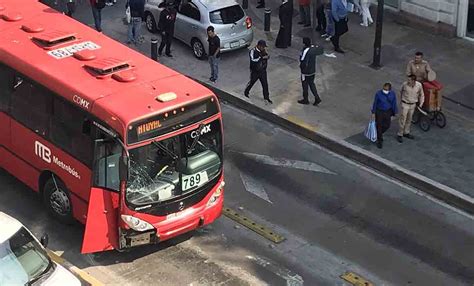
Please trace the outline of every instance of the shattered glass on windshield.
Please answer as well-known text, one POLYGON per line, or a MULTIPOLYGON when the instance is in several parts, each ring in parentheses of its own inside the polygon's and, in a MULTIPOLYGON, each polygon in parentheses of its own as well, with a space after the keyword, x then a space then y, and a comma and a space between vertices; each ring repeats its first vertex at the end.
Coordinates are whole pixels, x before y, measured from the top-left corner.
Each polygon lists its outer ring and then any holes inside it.
POLYGON ((147 145, 130 150, 130 179, 128 183, 126 196, 127 201, 135 205, 143 205, 161 202, 178 197, 198 189, 217 176, 220 172, 222 164, 221 130, 219 120, 215 120, 214 122, 200 126, 192 131, 160 141, 155 141, 147 145))

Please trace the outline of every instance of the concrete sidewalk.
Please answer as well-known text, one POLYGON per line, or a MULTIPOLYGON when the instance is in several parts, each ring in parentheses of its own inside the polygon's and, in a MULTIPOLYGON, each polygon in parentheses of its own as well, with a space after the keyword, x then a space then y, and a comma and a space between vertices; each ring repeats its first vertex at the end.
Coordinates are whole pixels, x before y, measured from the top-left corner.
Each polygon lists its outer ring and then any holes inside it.
MULTIPOLYGON (((323 100, 319 107, 298 105, 295 101, 301 98, 301 85, 299 76, 298 57, 301 46, 301 37, 313 35, 311 28, 303 28, 297 24, 299 17, 295 9, 292 47, 284 50, 274 48, 274 40, 278 31, 277 7, 280 0, 267 0, 268 6, 273 10, 271 32, 263 32, 263 9, 255 9, 257 0, 251 0, 247 12, 253 18, 255 41, 261 38, 266 39, 269 44, 270 58, 268 72, 270 92, 274 105, 264 105, 260 86, 256 84, 250 95, 252 104, 324 136, 342 141, 399 165, 404 168, 420 174, 465 194, 474 199, 474 144, 474 100, 472 96, 474 89, 474 57, 474 45, 461 39, 448 39, 427 34, 395 23, 390 13, 385 17, 382 59, 383 68, 377 71, 368 67, 371 61, 375 26, 367 28, 359 26, 359 15, 350 15, 349 33, 342 37, 340 46, 347 51, 344 55, 337 54, 337 58, 321 56, 318 60, 317 86, 323 100), (405 78, 404 71, 407 62, 417 50, 423 51, 438 75, 438 79, 445 85, 444 94, 449 100, 444 100, 443 109, 447 117, 448 124, 443 130, 433 125, 429 132, 423 132, 417 126, 413 126, 413 133, 417 139, 399 144, 394 137, 398 127, 397 118, 392 123, 392 128, 387 132, 384 148, 380 150, 366 140, 362 133, 370 117, 370 109, 375 91, 386 81, 391 81, 397 91, 405 78)), ((220 78, 215 87, 244 100, 243 90, 249 77, 247 49, 223 54, 220 64, 220 78)), ((161 63, 198 80, 206 82, 209 77, 208 62, 196 60, 187 46, 175 41, 173 45, 174 58, 160 58, 161 63)), ((115 6, 105 8, 103 12, 103 29, 105 34, 121 42, 125 43, 127 29, 123 22, 125 1, 119 0, 115 6)), ((91 26, 93 22, 88 1, 79 5, 75 18, 91 26)), ((143 29, 147 43, 135 48, 148 55, 151 35, 143 29)), ((319 41, 328 53, 332 52, 331 43, 319 41)))

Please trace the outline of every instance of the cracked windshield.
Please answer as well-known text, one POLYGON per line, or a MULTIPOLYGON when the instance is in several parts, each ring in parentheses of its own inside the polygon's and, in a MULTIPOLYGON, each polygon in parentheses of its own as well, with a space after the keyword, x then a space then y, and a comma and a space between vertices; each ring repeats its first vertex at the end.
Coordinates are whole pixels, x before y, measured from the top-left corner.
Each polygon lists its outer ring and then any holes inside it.
POLYGON ((147 145, 130 150, 130 178, 126 195, 127 201, 135 205, 142 205, 161 202, 178 197, 198 189, 219 175, 222 165, 221 130, 219 119, 207 124, 202 124, 192 131, 159 141, 154 141, 147 145))

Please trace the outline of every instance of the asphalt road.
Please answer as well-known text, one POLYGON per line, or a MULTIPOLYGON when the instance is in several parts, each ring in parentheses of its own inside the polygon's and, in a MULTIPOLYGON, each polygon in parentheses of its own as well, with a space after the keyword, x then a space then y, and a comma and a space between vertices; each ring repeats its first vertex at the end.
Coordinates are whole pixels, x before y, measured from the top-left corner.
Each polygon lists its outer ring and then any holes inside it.
POLYGON ((226 205, 269 227, 287 238, 279 244, 274 244, 226 217, 222 217, 212 225, 160 245, 137 248, 130 252, 120 253, 114 251, 82 256, 80 252, 83 229, 82 225, 65 226, 49 218, 39 199, 32 191, 4 171, 0 171, 0 209, 18 218, 39 236, 46 231, 50 237, 50 248, 61 253, 68 260, 106 284, 140 285, 347 285, 339 276, 348 271, 354 272, 378 285, 472 285, 474 280, 474 221, 472 217, 444 205, 412 189, 327 151, 316 145, 235 108, 223 104, 225 147, 226 205))

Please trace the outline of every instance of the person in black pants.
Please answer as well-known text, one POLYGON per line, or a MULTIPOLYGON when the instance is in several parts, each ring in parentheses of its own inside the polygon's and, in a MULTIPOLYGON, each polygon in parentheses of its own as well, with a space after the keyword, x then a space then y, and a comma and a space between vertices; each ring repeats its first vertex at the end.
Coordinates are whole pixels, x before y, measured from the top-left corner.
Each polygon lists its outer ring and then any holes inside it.
POLYGON ((397 99, 395 93, 391 89, 391 83, 385 83, 382 90, 379 90, 375 95, 375 96, 371 112, 372 112, 372 118, 375 119, 377 132, 377 147, 382 149, 383 143, 383 134, 390 128, 391 122, 391 117, 394 116, 398 112, 397 107, 397 99))
POLYGON ((267 75, 267 64, 269 56, 266 51, 267 43, 263 40, 259 40, 256 47, 250 50, 250 80, 247 85, 244 92, 245 97, 249 98, 249 94, 250 90, 258 79, 262 85, 263 91, 263 96, 266 104, 267 103, 271 104, 274 103, 270 100, 269 95, 267 75))
POLYGON ((315 83, 314 84, 316 69, 316 56, 323 54, 323 49, 315 46, 311 44, 311 39, 307 37, 303 37, 303 43, 304 47, 301 52, 300 61, 300 65, 302 85, 303 93, 303 99, 298 101, 298 103, 303 104, 309 104, 308 95, 308 88, 310 88, 312 92, 315 97, 315 101, 313 105, 316 106, 321 102, 321 100, 318 94, 315 83))
POLYGON ((316 28, 316 31, 321 32, 324 34, 326 33, 326 26, 327 28, 326 18, 324 10, 324 5, 322 4, 320 4, 317 9, 316 12, 317 22, 318 24, 316 28))
POLYGON ((166 45, 165 55, 172 58, 171 51, 171 46, 172 40, 174 33, 174 28, 176 17, 177 12, 174 6, 174 2, 167 0, 165 9, 160 13, 160 16, 158 26, 161 32, 162 36, 162 40, 159 47, 158 53, 161 57, 163 49, 166 45))

